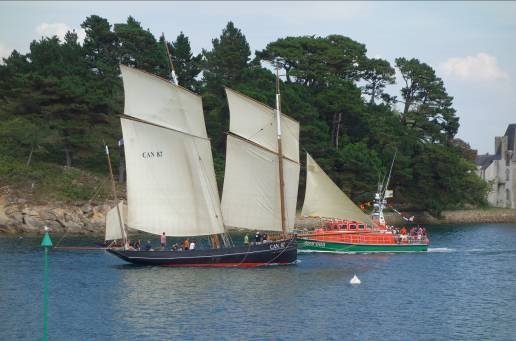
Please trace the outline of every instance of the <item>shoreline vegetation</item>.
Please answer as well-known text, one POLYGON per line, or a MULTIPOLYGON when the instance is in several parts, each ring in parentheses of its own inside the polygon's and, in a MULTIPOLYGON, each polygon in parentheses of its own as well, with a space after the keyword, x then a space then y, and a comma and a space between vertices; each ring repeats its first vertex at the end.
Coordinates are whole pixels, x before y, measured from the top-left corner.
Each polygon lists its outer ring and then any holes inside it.
MULTIPOLYGON (((387 177, 393 158, 397 154, 388 186, 396 194, 391 204, 403 210, 428 211, 435 215, 448 210, 485 206, 489 185, 476 175, 475 152, 467 142, 456 137, 460 124, 451 95, 432 67, 415 56, 398 56, 392 61, 368 57, 367 45, 340 34, 279 37, 260 50, 253 51, 242 31, 229 21, 220 33, 205 32, 215 39, 198 54, 192 52, 189 38, 180 31, 172 42, 155 36, 131 15, 125 22, 110 23, 106 18, 91 14, 80 25, 87 34, 82 42, 72 30, 62 39, 55 36, 32 41, 28 53, 13 52, 0 63, 0 195, 26 199, 19 208, 11 203, 1 217, 3 230, 16 229, 48 222, 69 230, 96 229, 103 223, 104 203, 113 204, 105 154, 105 145, 110 146, 113 170, 119 191, 124 192, 125 158, 119 116, 124 113, 124 91, 120 74, 121 64, 154 74, 166 81, 170 80, 169 60, 165 46, 170 50, 180 85, 201 96, 207 134, 210 138, 217 183, 221 194, 225 171, 226 133, 229 129, 229 110, 224 87, 228 87, 271 107, 276 105, 276 75, 271 68, 278 67, 282 112, 298 121, 301 129, 299 147, 310 154, 328 175, 356 204, 367 206, 376 192, 378 183, 387 177), (387 93, 396 82, 401 90, 387 93), (66 211, 54 202, 68 203, 66 211), (396 70, 403 77, 402 81, 396 80, 396 70)), ((302 152, 298 203, 303 199, 305 180, 305 156, 302 152)))
MULTIPOLYGON (((65 203, 57 201, 47 202, 34 202, 7 194, 1 194, 0 199, 0 235, 41 234, 45 225, 49 226, 54 233, 65 233, 71 235, 103 235, 105 227, 105 215, 112 205, 112 201, 78 202, 65 203)), ((516 210, 499 208, 478 208, 474 209, 448 210, 442 212, 440 217, 436 217, 425 211, 402 211, 404 217, 414 216, 414 223, 408 223, 397 213, 390 211, 385 212, 388 224, 398 226, 414 224, 423 224, 427 225, 446 224, 491 223, 516 223, 516 210)), ((320 218, 302 217, 298 216, 296 220, 296 229, 314 228, 320 222, 320 218)))

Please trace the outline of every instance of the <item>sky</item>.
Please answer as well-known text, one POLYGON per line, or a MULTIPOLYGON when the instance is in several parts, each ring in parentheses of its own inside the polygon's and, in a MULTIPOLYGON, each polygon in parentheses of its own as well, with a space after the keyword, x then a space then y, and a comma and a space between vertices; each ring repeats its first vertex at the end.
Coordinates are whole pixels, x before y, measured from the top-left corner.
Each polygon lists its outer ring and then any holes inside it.
MULTIPOLYGON (((159 2, 64 2, 20 2, 0 2, 0 57, 7 57, 13 49, 27 54, 31 41, 46 36, 56 35, 63 37, 67 30, 75 29, 81 40, 85 37, 80 25, 88 15, 96 14, 107 19, 111 24, 125 22, 130 14, 157 37, 164 31, 167 40, 174 40, 181 31, 190 39, 193 52, 198 54, 204 48, 210 50, 212 39, 218 37, 229 20, 246 35, 252 51, 261 50, 270 42, 288 36, 341 34, 366 45, 368 57, 387 59, 393 65, 396 57, 415 58, 432 66, 443 80, 449 95, 454 97, 454 106, 460 119, 460 126, 457 136, 467 142, 481 154, 494 152, 494 137, 503 135, 508 124, 516 122, 516 2, 488 2, 474 1, 440 2, 436 1, 394 2, 381 1, 373 2, 259 1, 159 2)), ((388 87, 387 93, 401 97, 399 91, 403 81, 398 74, 397 86, 388 87)))

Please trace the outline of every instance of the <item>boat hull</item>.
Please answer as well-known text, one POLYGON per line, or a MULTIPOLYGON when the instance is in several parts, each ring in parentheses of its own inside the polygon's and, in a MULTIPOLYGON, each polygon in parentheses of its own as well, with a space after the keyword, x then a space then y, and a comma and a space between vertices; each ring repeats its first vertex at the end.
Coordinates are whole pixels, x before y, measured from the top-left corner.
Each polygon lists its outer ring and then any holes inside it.
POLYGON ((424 243, 414 243, 406 244, 402 243, 384 244, 372 244, 350 243, 331 241, 324 241, 308 238, 298 238, 298 250, 311 251, 345 253, 380 253, 384 252, 388 253, 411 252, 422 252, 427 251, 428 244, 424 243))
POLYGON ((162 266, 181 267, 251 267, 284 264, 294 264, 297 259, 297 244, 295 239, 289 239, 287 240, 271 242, 258 245, 242 246, 218 249, 198 250, 176 251, 139 251, 108 249, 108 252, 132 264, 162 266))

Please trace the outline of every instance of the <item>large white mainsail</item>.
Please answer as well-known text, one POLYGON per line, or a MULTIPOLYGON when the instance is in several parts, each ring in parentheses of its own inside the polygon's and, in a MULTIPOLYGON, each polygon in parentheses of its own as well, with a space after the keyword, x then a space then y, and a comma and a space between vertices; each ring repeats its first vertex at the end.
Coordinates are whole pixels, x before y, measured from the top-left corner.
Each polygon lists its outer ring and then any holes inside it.
POLYGON ((189 91, 150 74, 121 65, 125 96, 124 114, 130 117, 121 119, 126 160, 127 175, 128 227, 155 234, 165 233, 170 236, 189 236, 218 234, 224 232, 218 191, 214 171, 210 142, 207 137, 200 97, 189 91))
MULTIPOLYGON (((281 206, 277 133, 277 124, 274 109, 230 89, 226 88, 230 112, 230 133, 227 140, 226 164, 222 202, 222 209, 225 225, 231 227, 277 231, 282 231, 281 206)), ((294 228, 299 177, 299 123, 282 113, 281 118, 283 153, 284 193, 286 227, 290 230, 294 228)))
POLYGON ((328 218, 337 218, 351 220, 368 224, 373 225, 371 218, 363 212, 353 202, 328 176, 320 167, 311 156, 307 152, 307 172, 305 197, 301 214, 304 216, 314 216, 328 218))

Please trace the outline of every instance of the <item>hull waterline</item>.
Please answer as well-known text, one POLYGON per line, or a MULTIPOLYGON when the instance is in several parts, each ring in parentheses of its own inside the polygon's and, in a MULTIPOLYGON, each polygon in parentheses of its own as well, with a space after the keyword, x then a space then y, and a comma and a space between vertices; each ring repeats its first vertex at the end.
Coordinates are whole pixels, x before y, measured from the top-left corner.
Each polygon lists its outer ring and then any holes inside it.
POLYGON ((428 244, 424 243, 414 243, 406 244, 402 243, 390 244, 369 244, 351 243, 328 241, 323 241, 315 239, 305 238, 298 238, 297 241, 299 250, 307 251, 322 252, 349 253, 392 253, 415 252, 425 252, 428 248, 428 244))
POLYGON ((139 251, 108 249, 108 252, 130 263, 138 265, 171 266, 169 267, 251 267, 284 264, 295 264, 297 259, 297 244, 295 239, 288 239, 290 240, 271 242, 258 245, 243 246, 217 249, 177 251, 139 251))

